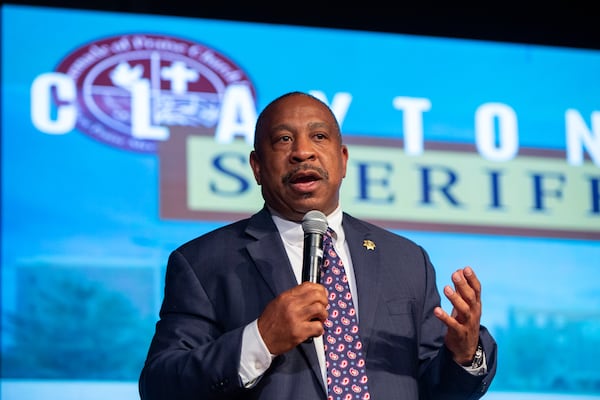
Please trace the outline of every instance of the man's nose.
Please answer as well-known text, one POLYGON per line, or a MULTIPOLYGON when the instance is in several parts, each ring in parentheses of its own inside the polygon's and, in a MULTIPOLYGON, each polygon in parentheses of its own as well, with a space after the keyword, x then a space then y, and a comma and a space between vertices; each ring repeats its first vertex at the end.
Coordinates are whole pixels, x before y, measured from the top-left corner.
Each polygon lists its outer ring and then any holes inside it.
POLYGON ((314 147, 309 137, 301 136, 297 136, 294 141, 293 144, 291 156, 294 162, 301 162, 314 159, 315 155, 314 147))

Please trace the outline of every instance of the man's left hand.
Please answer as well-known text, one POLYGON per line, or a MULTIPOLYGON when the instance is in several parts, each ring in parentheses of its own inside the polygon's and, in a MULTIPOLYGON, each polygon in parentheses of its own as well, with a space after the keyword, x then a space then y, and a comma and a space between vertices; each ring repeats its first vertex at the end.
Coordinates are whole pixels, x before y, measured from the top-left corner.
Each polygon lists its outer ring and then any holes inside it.
POLYGON ((434 308, 434 315, 442 321, 448 328, 445 340, 446 347, 452 352, 454 360, 461 365, 466 365, 471 362, 477 349, 479 338, 480 321, 482 312, 481 297, 481 285, 472 268, 466 267, 453 272, 451 279, 454 285, 454 290, 450 285, 444 286, 444 293, 453 306, 452 315, 448 315, 441 307, 434 308))

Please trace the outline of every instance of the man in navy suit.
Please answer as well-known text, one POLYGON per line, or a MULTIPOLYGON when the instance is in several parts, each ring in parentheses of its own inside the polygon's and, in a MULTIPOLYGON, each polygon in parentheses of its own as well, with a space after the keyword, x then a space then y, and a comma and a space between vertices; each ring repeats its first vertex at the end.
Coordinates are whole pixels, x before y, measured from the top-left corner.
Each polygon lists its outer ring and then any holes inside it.
POLYGON ((379 400, 398 399, 410 400, 479 399, 487 390, 496 372, 497 346, 487 329, 481 325, 481 284, 470 266, 452 273, 452 285, 445 286, 442 291, 454 307, 450 315, 441 309, 434 270, 424 249, 407 239, 344 213, 341 208, 339 191, 347 170, 348 150, 342 141, 339 125, 330 109, 322 102, 307 94, 292 92, 275 99, 261 112, 256 125, 254 149, 250 155, 250 164, 265 201, 264 207, 253 216, 212 231, 181 246, 170 255, 167 267, 164 298, 158 323, 139 382, 142 400, 208 399, 334 399, 334 393, 328 393, 326 364, 323 347, 324 323, 328 316, 328 292, 322 284, 301 281, 303 234, 301 222, 307 211, 318 210, 326 215, 328 224, 335 233, 335 248, 345 266, 358 316, 370 394, 354 397, 379 400))

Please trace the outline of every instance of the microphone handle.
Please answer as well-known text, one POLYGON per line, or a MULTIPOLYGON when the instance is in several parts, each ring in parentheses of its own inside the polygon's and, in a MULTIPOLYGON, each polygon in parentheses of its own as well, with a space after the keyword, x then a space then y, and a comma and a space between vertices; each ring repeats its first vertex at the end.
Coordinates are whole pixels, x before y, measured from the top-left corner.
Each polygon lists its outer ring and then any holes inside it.
POLYGON ((303 261, 302 274, 302 281, 309 281, 315 283, 320 283, 320 275, 323 257, 323 235, 318 233, 309 233, 304 235, 303 261))
MULTIPOLYGON (((320 283, 320 273, 323 257, 323 235, 318 233, 305 233, 304 237, 303 258, 302 277, 302 281, 309 281, 315 283, 320 283)), ((312 343, 314 338, 310 337, 305 340, 305 343, 312 343)))

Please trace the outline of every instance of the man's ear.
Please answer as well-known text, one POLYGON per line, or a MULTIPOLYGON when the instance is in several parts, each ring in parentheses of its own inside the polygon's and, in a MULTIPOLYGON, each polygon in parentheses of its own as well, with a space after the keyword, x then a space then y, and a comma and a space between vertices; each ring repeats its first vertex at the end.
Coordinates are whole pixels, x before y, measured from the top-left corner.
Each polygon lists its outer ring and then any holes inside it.
POLYGON ((249 157, 249 161, 251 168, 252 168, 255 180, 258 185, 261 185, 260 174, 260 163, 258 155, 255 150, 252 150, 249 157))
POLYGON ((342 158, 343 170, 343 178, 347 177, 346 176, 347 167, 347 163, 349 156, 349 151, 346 145, 342 145, 341 151, 342 155, 341 160, 342 158))

